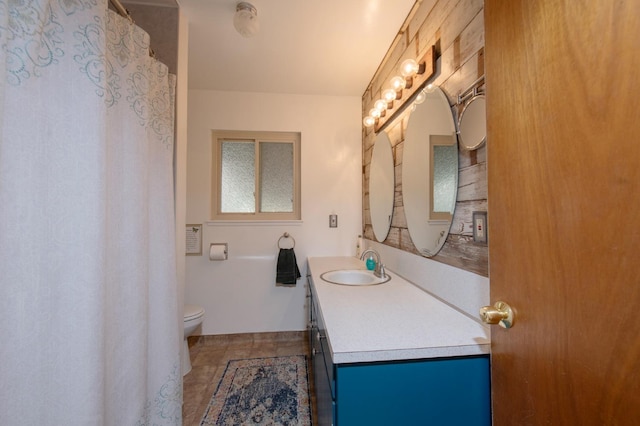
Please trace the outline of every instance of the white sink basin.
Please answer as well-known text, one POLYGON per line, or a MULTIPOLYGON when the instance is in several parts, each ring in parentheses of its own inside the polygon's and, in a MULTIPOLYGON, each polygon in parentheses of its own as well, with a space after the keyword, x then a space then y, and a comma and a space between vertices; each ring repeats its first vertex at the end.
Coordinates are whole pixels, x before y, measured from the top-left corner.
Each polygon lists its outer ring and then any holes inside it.
POLYGON ((334 284, 356 286, 376 285, 384 283, 390 280, 391 278, 388 274, 383 278, 376 277, 372 271, 360 269, 345 269, 343 270, 338 270, 328 271, 322 274, 321 277, 324 281, 334 284))

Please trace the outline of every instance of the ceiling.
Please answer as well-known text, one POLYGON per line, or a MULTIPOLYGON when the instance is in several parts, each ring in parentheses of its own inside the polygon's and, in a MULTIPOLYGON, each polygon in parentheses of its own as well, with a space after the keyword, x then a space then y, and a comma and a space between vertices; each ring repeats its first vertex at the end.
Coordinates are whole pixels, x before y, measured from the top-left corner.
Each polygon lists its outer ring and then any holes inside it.
POLYGON ((248 0, 257 8, 260 25, 260 32, 252 38, 244 38, 234 30, 233 17, 238 0, 177 0, 189 23, 189 88, 228 91, 350 96, 362 96, 416 0, 248 0))

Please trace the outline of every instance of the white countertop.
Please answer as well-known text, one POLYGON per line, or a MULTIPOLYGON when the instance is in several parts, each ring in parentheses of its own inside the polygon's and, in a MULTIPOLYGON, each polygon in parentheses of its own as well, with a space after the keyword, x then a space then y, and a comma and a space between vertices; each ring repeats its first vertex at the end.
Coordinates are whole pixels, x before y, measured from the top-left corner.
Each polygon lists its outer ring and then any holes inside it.
POLYGON ((490 349, 490 331, 488 327, 435 298, 428 293, 388 270, 391 280, 384 284, 365 286, 351 286, 331 284, 321 279, 320 275, 327 271, 341 269, 366 269, 364 262, 354 257, 310 257, 308 262, 320 311, 326 327, 327 338, 334 364, 348 363, 416 359, 488 354, 490 349))

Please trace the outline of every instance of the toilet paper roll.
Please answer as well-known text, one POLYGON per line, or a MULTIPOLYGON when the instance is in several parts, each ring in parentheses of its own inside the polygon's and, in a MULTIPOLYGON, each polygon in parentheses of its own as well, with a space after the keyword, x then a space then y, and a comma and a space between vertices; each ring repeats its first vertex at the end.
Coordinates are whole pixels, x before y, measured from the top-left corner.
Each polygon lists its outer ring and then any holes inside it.
POLYGON ((213 261, 214 260, 226 260, 227 258, 227 244, 211 244, 210 248, 209 259, 213 261))

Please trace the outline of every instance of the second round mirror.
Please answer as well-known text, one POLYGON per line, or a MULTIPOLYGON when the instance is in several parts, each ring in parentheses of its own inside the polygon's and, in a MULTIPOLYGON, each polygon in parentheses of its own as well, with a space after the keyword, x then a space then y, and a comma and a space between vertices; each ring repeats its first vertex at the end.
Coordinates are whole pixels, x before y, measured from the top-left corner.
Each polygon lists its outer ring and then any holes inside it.
POLYGON ((486 103, 484 95, 476 95, 465 105, 460 115, 458 123, 458 132, 460 145, 463 149, 470 150, 474 150, 480 148, 486 141, 486 103))

